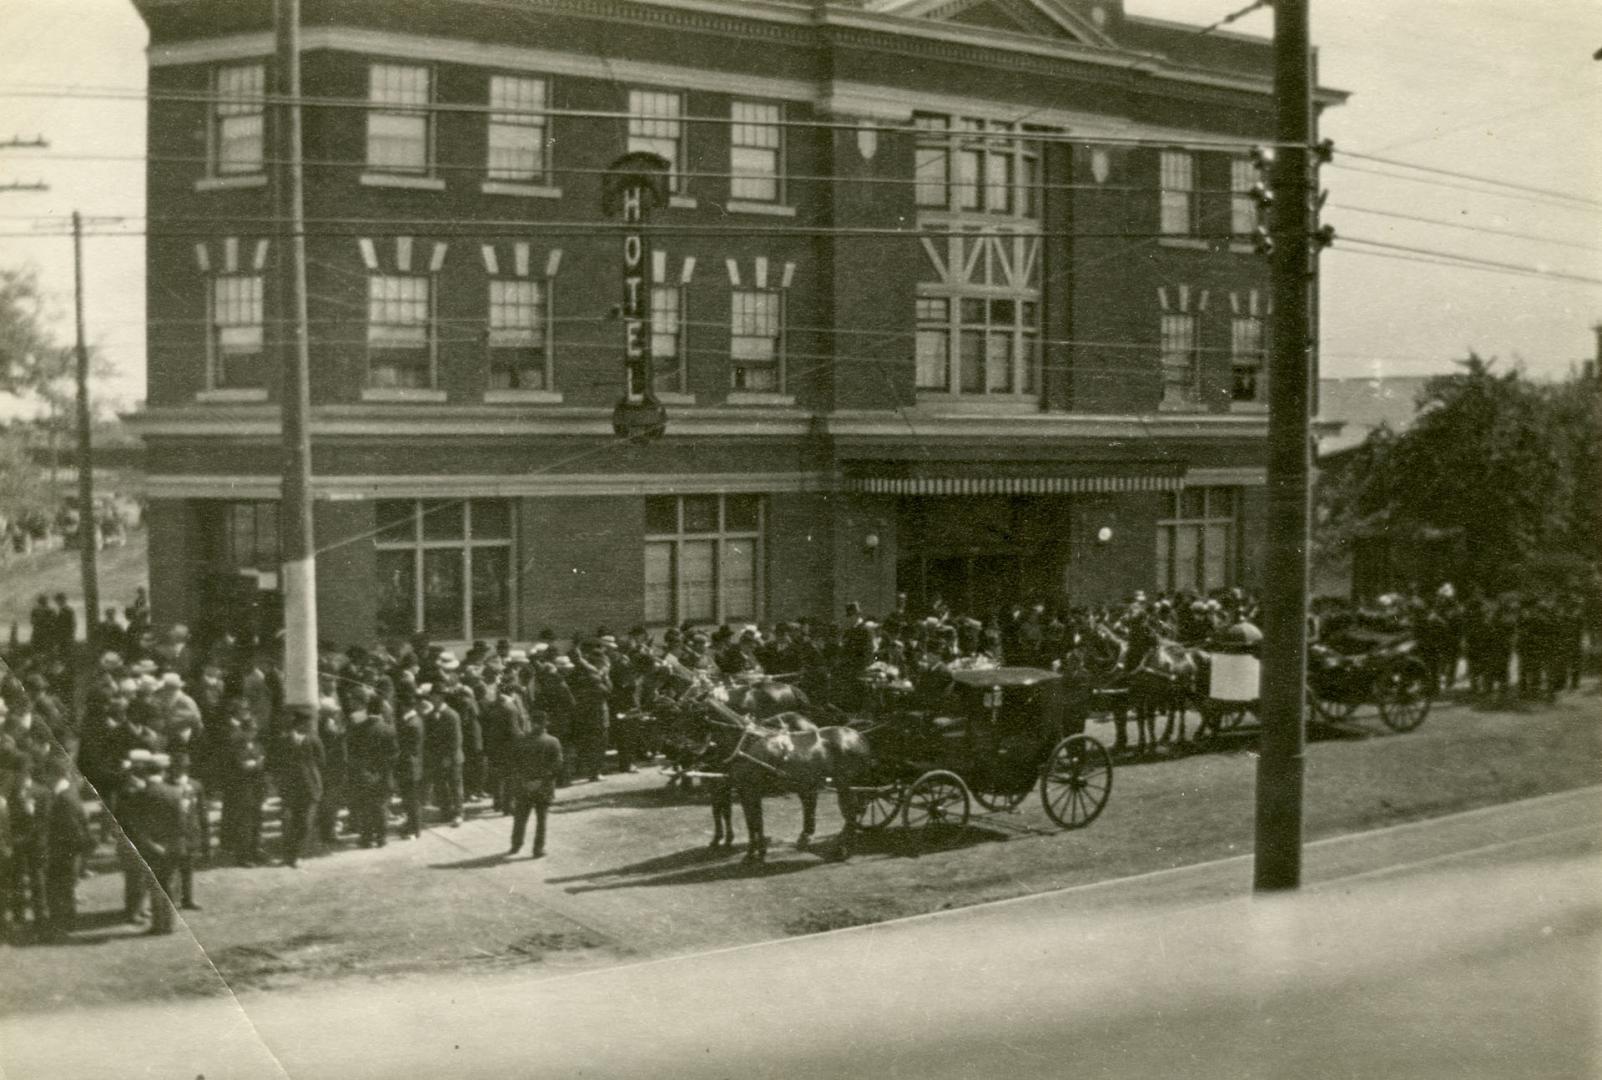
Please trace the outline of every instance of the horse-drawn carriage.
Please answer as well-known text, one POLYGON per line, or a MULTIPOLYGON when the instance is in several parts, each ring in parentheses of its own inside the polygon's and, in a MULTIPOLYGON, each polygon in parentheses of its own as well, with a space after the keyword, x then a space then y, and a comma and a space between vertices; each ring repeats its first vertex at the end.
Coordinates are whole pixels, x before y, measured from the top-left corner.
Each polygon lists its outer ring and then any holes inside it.
POLYGON ((1084 719, 1071 720, 1060 673, 1023 666, 950 671, 945 688, 925 695, 916 708, 882 714, 864 733, 871 751, 871 767, 853 783, 859 828, 880 829, 898 818, 907 826, 966 825, 975 800, 988 811, 1012 810, 1037 788, 1047 814, 1063 829, 1088 826, 1105 808, 1112 785, 1112 759, 1101 743, 1083 733, 1084 719))
MULTIPOLYGON (((1378 630, 1352 627, 1310 645, 1307 666, 1307 694, 1310 717, 1330 724, 1348 720, 1362 704, 1376 704, 1382 722, 1397 733, 1414 730, 1425 720, 1431 706, 1433 693, 1428 667, 1418 655, 1415 637, 1403 630, 1378 630)), ((1210 653, 1206 694, 1200 704, 1204 734, 1215 734, 1237 728, 1257 713, 1260 666, 1254 651, 1228 646, 1210 653)))
POLYGON ((1360 705, 1371 702, 1377 705, 1381 720, 1395 732, 1411 731, 1424 722, 1433 701, 1434 683, 1428 667, 1418 653, 1417 640, 1410 631, 1395 629, 1374 629, 1352 626, 1311 645, 1307 673, 1310 703, 1316 715, 1329 723, 1348 719, 1360 705))

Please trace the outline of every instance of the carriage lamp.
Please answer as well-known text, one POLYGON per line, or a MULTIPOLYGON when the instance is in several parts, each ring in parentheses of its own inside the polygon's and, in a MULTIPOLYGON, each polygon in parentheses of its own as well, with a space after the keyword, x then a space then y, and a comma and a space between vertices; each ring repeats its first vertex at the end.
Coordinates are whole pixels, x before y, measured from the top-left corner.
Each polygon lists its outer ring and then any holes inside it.
POLYGON ((1113 536, 1113 531, 1111 527, 1107 526, 1102 526, 1097 532, 1096 537, 1099 542, 1104 544, 1110 542, 1113 536))

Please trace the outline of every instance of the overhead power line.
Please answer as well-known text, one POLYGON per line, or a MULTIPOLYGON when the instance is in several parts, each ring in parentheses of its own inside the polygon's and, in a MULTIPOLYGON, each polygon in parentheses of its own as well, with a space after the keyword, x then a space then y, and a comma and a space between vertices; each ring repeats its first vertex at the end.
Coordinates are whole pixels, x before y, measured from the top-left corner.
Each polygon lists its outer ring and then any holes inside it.
POLYGON ((1602 252, 1602 245, 1592 244, 1511 230, 1451 221, 1425 216, 1378 209, 1351 204, 1330 202, 1329 208, 1377 216, 1490 235, 1507 237, 1585 250, 1602 252))
POLYGON ((1491 177, 1416 163, 1380 155, 1344 150, 1338 150, 1337 157, 1344 156, 1438 176, 1442 176, 1544 197, 1602 208, 1602 200, 1566 191, 1519 183, 1491 177))
POLYGON ((1602 286, 1602 278, 1570 273, 1541 267, 1487 259, 1462 254, 1343 235, 1337 248, 1347 244, 1357 244, 1389 251, 1450 261, 1468 268, 1490 269, 1553 280, 1562 280, 1602 286))
POLYGON ((1593 206, 1563 198, 1555 198, 1503 190, 1420 175, 1412 175, 1387 168, 1376 168, 1334 160, 1330 167, 1391 179, 1472 193, 1478 195, 1546 206, 1581 213, 1602 215, 1602 205, 1593 206))
MULTIPOLYGON (((632 120, 665 118, 639 116, 623 109, 569 109, 461 102, 435 102, 412 106, 389 106, 366 98, 302 96, 295 98, 276 94, 224 95, 203 91, 150 91, 131 88, 38 88, 25 84, 0 84, 0 98, 47 98, 213 104, 244 102, 266 108, 296 103, 306 108, 372 110, 415 114, 454 114, 608 120, 624 123, 632 120)), ((886 132, 914 135, 925 141, 945 141, 981 144, 1013 141, 1142 147, 1161 147, 1247 151, 1254 146, 1276 146, 1270 140, 1096 135, 1014 125, 1018 130, 999 128, 972 130, 955 126, 944 129, 921 128, 910 124, 882 122, 870 126, 886 132)), ((761 126, 856 131, 863 130, 862 122, 818 119, 789 119, 763 120, 761 126)), ((666 119, 682 124, 730 126, 745 123, 730 116, 685 115, 666 119)))

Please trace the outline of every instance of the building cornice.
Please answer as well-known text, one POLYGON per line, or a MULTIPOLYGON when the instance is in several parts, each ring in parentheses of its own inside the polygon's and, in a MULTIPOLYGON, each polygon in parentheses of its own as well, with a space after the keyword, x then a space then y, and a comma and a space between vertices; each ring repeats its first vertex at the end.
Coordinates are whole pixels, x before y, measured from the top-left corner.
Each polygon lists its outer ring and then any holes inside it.
MULTIPOLYGON (((326 405, 313 407, 309 428, 315 438, 416 439, 567 437, 614 438, 610 408, 477 405, 374 404, 368 405, 326 405)), ((195 405, 154 407, 124 418, 132 430, 145 439, 220 439, 262 441, 282 436, 278 406, 195 405)), ((737 437, 799 438, 814 431, 811 416, 802 410, 783 408, 675 408, 671 410, 668 438, 737 437)))
MULTIPOLYGON (((714 437, 799 438, 817 434, 845 440, 949 442, 971 440, 1035 443, 1053 440, 1127 440, 1254 439, 1266 435, 1267 416, 1219 414, 1122 414, 1033 413, 1000 415, 943 413, 935 409, 841 411, 816 417, 798 408, 671 408, 666 440, 714 437)), ((310 427, 315 438, 388 439, 521 439, 533 437, 614 437, 609 409, 584 407, 524 408, 490 405, 329 405, 313 407, 310 427)), ((196 405, 157 407, 126 417, 126 422, 141 438, 265 441, 282 435, 277 406, 196 405)))
POLYGON ((823 429, 830 437, 854 441, 906 442, 910 436, 921 442, 976 440, 1043 442, 1062 440, 1172 440, 1215 439, 1248 440, 1267 436, 1267 417, 1221 414, 1174 415, 1041 413, 1001 416, 957 414, 921 414, 918 409, 895 413, 839 411, 823 419, 823 429))
MULTIPOLYGON (((1073 74, 1065 65, 1085 65, 1136 74, 1141 77, 1267 95, 1273 90, 1270 75, 1245 75, 1178 64, 1160 53, 1035 37, 968 25, 909 18, 832 6, 807 11, 797 5, 765 3, 758 0, 653 0, 643 3, 621 3, 616 0, 520 0, 515 6, 502 0, 458 0, 473 7, 516 11, 525 18, 534 11, 636 25, 642 22, 748 40, 771 40, 815 49, 823 43, 818 30, 827 30, 835 43, 1063 77, 1073 74)), ((599 77, 633 79, 627 59, 481 42, 465 36, 446 38, 324 25, 306 27, 302 34, 303 49, 346 48, 399 55, 395 40, 387 47, 332 43, 376 40, 348 37, 353 33, 424 42, 449 55, 430 54, 433 58, 471 63, 493 63, 599 77)), ((155 44, 148 49, 149 64, 156 67, 270 55, 272 48, 271 33, 251 33, 155 44)), ((763 82, 765 77, 734 72, 713 73, 675 66, 671 69, 763 82)), ((802 94, 769 93, 769 97, 814 97, 812 82, 802 94)), ((1338 92, 1320 91, 1324 100, 1345 100, 1338 92)), ((752 86, 747 93, 768 93, 752 86)))
MULTIPOLYGON (((731 473, 578 473, 359 475, 314 476, 311 482, 314 499, 333 502, 389 498, 472 497, 578 497, 678 494, 755 494, 829 491, 835 486, 832 474, 819 471, 731 473)), ((242 500, 277 500, 281 494, 280 477, 263 474, 193 474, 161 473, 147 476, 144 489, 149 498, 166 499, 204 498, 242 500)))

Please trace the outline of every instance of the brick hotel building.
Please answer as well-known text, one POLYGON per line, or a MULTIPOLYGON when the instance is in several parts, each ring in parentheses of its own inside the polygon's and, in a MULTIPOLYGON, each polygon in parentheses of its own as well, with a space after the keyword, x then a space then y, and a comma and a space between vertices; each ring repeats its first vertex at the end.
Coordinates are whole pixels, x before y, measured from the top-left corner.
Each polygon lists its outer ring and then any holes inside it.
MULTIPOLYGON (((531 636, 538 630, 830 615, 849 599, 884 609, 898 590, 975 611, 1023 594, 1106 600, 1142 588, 1254 583, 1263 547, 1267 264, 1249 242, 1256 223, 1248 145, 1272 133, 1270 49, 1264 41, 1134 17, 1115 0, 429 0, 304 0, 302 31, 313 453, 320 634, 334 643, 424 631, 442 640, 531 636), (671 204, 652 213, 655 382, 670 415, 666 436, 645 446, 615 439, 610 419, 622 382, 618 232, 600 208, 604 170, 626 150, 651 150, 671 162, 671 204)), ((263 0, 135 0, 149 27, 148 396, 137 424, 148 448, 152 595, 158 618, 205 626, 254 606, 270 615, 278 581, 279 359, 271 5, 263 0)))

